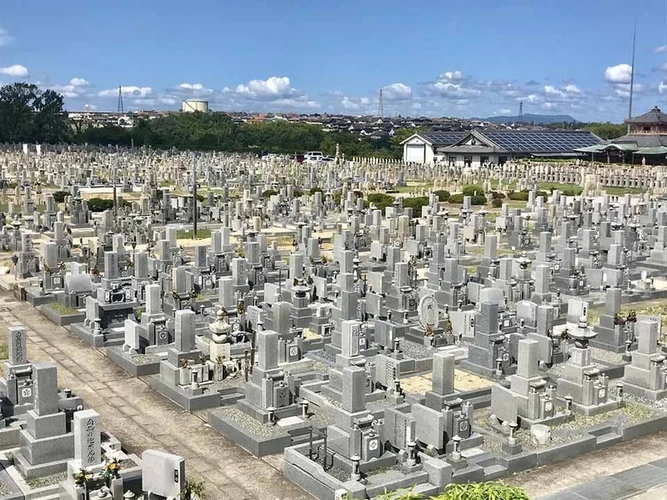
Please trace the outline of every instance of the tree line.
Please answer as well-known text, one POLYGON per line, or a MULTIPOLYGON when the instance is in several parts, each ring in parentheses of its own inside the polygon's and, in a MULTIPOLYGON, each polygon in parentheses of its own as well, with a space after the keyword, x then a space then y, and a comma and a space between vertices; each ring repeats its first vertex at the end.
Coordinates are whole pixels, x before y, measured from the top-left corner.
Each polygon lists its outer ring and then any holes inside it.
POLYGON ((153 119, 138 119, 132 127, 109 125, 99 127, 72 123, 64 109, 63 96, 51 90, 42 90, 35 85, 26 83, 16 83, 0 87, 0 143, 66 143, 98 145, 102 146, 149 147, 161 149, 182 149, 289 154, 317 149, 327 155, 334 155, 337 143, 346 156, 375 156, 399 159, 402 155, 401 141, 413 131, 403 130, 393 138, 387 137, 375 139, 344 132, 326 132, 316 125, 281 122, 259 123, 236 123, 228 114, 220 112, 200 113, 173 113, 153 119))

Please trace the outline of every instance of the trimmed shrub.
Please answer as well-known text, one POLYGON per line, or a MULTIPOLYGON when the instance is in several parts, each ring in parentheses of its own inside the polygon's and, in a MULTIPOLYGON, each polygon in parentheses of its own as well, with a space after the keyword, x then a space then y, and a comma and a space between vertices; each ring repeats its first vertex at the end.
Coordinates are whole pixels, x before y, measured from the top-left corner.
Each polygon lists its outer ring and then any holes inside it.
POLYGON ((271 196, 279 194, 278 191, 271 189, 266 189, 262 194, 262 198, 267 199, 271 196))
POLYGON ((491 194, 493 199, 501 199, 505 198, 505 196, 504 194, 497 191, 492 191, 491 194))
POLYGON ((413 218, 417 218, 421 216, 422 211, 422 207, 428 205, 428 197, 415 197, 411 198, 407 198, 403 199, 403 208, 412 208, 413 212, 413 218))
POLYGON ((445 190, 436 190, 438 191, 434 191, 434 194, 439 198, 437 199, 441 202, 445 202, 449 200, 451 195, 451 193, 445 190))
POLYGON ((501 208, 503 204, 503 202, 502 200, 498 198, 494 198, 491 203, 492 207, 495 208, 501 208))
POLYGON ((484 190, 482 186, 480 185, 466 185, 468 186, 464 186, 462 192, 464 196, 484 195, 484 190))
POLYGON ((452 194, 449 198, 449 203, 456 204, 462 204, 463 202, 463 197, 464 197, 463 193, 455 193, 457 194, 452 194))
POLYGON ((57 191, 52 194, 56 203, 62 203, 64 202, 66 197, 70 195, 71 194, 67 191, 57 191))
POLYGON ((473 195, 475 196, 471 196, 471 205, 486 205, 487 201, 486 197, 483 195, 473 195))

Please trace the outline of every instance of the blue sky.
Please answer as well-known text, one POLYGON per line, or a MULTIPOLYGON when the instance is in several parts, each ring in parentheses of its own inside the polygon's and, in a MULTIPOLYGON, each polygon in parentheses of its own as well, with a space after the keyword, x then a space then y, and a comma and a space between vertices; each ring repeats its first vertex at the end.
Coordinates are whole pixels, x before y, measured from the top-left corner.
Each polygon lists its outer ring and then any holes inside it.
POLYGON ((566 113, 582 120, 621 120, 627 116, 633 22, 638 19, 635 111, 641 113, 656 105, 666 108, 667 21, 665 0, 622 1, 618 0, 478 0, 471 2, 424 0, 413 2, 386 0, 201 0, 189 2, 166 0, 66 0, 5 0, 0 15, 0 83, 31 81, 64 93, 68 109, 116 110, 118 84, 123 85, 125 109, 177 109, 185 97, 207 98, 216 110, 376 113, 378 89, 383 88, 385 115, 436 116, 486 116, 518 113, 518 101, 524 102, 524 113, 566 113))

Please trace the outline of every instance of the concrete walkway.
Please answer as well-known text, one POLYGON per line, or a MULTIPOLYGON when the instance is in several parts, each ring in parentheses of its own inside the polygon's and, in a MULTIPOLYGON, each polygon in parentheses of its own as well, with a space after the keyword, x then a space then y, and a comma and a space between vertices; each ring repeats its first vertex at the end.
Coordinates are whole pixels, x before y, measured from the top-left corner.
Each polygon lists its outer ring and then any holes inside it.
POLYGON ((601 477, 592 481, 568 488, 558 493, 542 497, 538 500, 594 500, 649 499, 654 500, 667 499, 667 457, 663 459, 607 476, 601 477))
POLYGON ((24 325, 28 331, 28 359, 33 362, 54 361, 58 366, 59 388, 69 387, 75 394, 83 397, 85 406, 100 412, 103 427, 121 440, 125 449, 140 456, 145 449, 161 449, 183 456, 186 460, 186 477, 204 480, 208 498, 212 500, 227 498, 237 500, 304 500, 313 498, 284 478, 281 471, 282 457, 255 458, 208 426, 205 413, 196 415, 185 411, 152 390, 144 381, 131 377, 106 357, 103 353, 84 344, 66 330, 53 324, 27 303, 18 303, 8 292, 0 292, 0 334, 5 335, 9 325, 24 325))

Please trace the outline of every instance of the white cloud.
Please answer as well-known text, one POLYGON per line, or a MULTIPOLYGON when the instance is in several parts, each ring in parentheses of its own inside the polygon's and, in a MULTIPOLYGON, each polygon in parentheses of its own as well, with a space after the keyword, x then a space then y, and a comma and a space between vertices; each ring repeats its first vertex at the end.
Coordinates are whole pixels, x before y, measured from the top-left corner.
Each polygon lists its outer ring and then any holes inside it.
POLYGON ((440 96, 447 98, 453 98, 457 99, 475 96, 481 94, 481 90, 465 87, 459 83, 452 83, 440 81, 433 84, 433 88, 440 96))
MULTIPOLYGON (((144 99, 151 95, 152 95, 153 89, 150 87, 126 86, 121 86, 122 93, 124 98, 127 97, 134 99, 144 99)), ((118 88, 113 88, 115 89, 111 89, 100 91, 98 94, 99 97, 114 97, 118 95, 118 88)))
POLYGON ((452 81, 460 81, 464 80, 464 76, 462 72, 460 71, 449 71, 445 72, 440 75, 439 80, 452 81))
POLYGON ((18 78, 25 78, 29 76, 29 72, 26 67, 18 64, 16 64, 8 67, 0 68, 0 74, 18 78))
POLYGON ((664 82, 660 82, 658 86, 658 90, 661 94, 667 91, 667 83, 664 82))
POLYGON ((9 45, 13 40, 13 37, 10 36, 8 31, 4 29, 0 29, 0 47, 9 45))
POLYGON ((412 89, 408 86, 402 83, 394 83, 383 87, 383 96, 386 100, 391 101, 398 101, 407 100, 412 97, 412 89))
POLYGON ((557 104, 550 102, 546 102, 542 104, 541 107, 546 110, 552 110, 556 108, 557 108, 557 104))
POLYGON ((632 74, 632 66, 628 64, 623 63, 613 66, 607 67, 604 74, 605 80, 611 83, 622 83, 620 84, 630 83, 632 74))
POLYGON ((667 51, 667 45, 662 45, 657 47, 656 46, 655 51, 657 53, 666 53, 667 51))
POLYGON ((77 77, 70 79, 69 85, 73 86, 74 87, 81 87, 88 86, 89 82, 86 80, 82 78, 75 78, 77 77))
POLYGON ((548 95, 552 95, 560 97, 564 97, 564 92, 550 85, 545 85, 544 88, 544 92, 548 95))
POLYGON ((579 94, 582 92, 581 91, 576 85, 572 84, 569 84, 565 86, 565 92, 569 93, 570 94, 579 94))
MULTIPOLYGON (((622 98, 626 98, 630 96, 630 83, 621 83, 615 85, 614 91, 617 96, 622 98)), ((639 83, 633 83, 633 92, 637 94, 644 92, 644 86, 639 83)))
POLYGON ((511 109, 507 108, 502 108, 504 109, 500 109, 499 113, 503 115, 507 115, 511 113, 512 111, 511 109))
POLYGON ((178 85, 178 88, 184 90, 204 90, 205 88, 203 84, 199 83, 192 84, 190 83, 182 83, 178 85))
POLYGON ((539 102, 540 98, 538 95, 535 94, 531 94, 527 96, 525 100, 526 100, 531 103, 539 102))
POLYGON ((258 99, 271 99, 285 97, 299 93, 290 87, 290 81, 289 77, 280 77, 272 76, 265 80, 252 80, 246 84, 240 84, 234 89, 224 88, 223 92, 227 93, 232 92, 244 97, 258 99))

